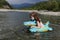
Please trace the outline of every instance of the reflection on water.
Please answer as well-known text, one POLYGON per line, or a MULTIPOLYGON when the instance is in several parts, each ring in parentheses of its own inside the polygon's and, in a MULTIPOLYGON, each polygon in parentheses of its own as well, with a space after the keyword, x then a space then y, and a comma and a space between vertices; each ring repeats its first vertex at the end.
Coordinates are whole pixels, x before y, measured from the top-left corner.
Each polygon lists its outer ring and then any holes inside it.
POLYGON ((37 39, 35 34, 38 34, 36 33, 26 33, 24 32, 26 28, 25 27, 23 24, 23 22, 29 20, 29 13, 28 12, 24 13, 26 12, 14 12, 11 11, 7 12, 0 12, 0 39, 5 40, 60 40, 60 29, 59 31, 60 27, 59 28, 60 21, 60 17, 52 16, 40 15, 38 16, 42 19, 43 23, 47 22, 49 20, 51 23, 49 26, 53 28, 54 30, 51 32, 40 33, 38 37, 38 39, 37 39), (55 25, 52 25, 53 24, 55 25), (56 25, 57 25, 57 26, 56 27, 56 25), (23 29, 24 29, 24 30, 23 31, 23 29))

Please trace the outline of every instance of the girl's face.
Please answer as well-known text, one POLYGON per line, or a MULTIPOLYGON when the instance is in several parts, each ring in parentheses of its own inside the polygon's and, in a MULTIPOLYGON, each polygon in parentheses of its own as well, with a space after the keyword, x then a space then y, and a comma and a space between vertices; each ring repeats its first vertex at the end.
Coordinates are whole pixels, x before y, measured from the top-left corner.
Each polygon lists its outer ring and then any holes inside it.
POLYGON ((31 19, 34 20, 34 18, 35 17, 31 16, 31 19))

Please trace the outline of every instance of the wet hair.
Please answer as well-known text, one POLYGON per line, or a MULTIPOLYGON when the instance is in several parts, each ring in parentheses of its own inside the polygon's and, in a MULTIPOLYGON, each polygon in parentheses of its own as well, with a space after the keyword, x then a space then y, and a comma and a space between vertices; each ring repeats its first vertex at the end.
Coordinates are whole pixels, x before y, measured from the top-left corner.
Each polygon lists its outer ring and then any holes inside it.
POLYGON ((30 13, 30 18, 31 16, 34 17, 35 20, 40 22, 40 20, 37 14, 39 14, 37 12, 34 12, 30 13))

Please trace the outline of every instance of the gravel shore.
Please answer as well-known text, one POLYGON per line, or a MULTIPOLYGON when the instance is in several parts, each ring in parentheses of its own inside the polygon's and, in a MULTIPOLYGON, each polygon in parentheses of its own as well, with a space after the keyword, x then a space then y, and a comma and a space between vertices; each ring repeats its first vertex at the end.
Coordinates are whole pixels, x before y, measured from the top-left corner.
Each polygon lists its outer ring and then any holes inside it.
POLYGON ((8 11, 12 11, 23 12, 36 12, 40 14, 47 15, 59 16, 60 16, 60 12, 55 12, 49 11, 45 11, 41 10, 43 11, 33 10, 23 10, 11 9, 0 9, 0 11, 4 11, 4 12, 8 11))

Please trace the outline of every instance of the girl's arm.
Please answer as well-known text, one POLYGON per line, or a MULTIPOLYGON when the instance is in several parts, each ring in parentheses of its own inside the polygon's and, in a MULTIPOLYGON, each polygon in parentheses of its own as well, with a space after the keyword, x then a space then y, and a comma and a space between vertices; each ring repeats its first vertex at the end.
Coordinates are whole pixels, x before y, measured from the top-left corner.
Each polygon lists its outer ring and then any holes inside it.
POLYGON ((41 28, 40 22, 38 20, 37 22, 37 27, 40 28, 41 28))
POLYGON ((38 21, 37 22, 37 27, 39 28, 44 27, 43 23, 38 21))

